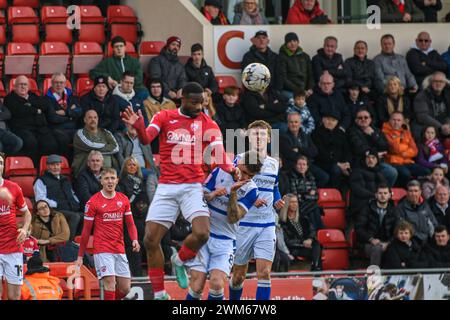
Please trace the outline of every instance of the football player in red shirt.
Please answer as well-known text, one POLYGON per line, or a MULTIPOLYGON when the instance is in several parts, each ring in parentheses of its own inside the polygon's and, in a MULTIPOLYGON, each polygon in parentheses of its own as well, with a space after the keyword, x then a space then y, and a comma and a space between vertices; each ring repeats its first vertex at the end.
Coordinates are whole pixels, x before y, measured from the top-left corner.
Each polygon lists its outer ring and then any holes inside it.
MULTIPOLYGON (((19 185, 11 181, 3 179, 3 174, 5 163, 5 155, 0 152, 0 278, 5 277, 7 282, 8 296, 8 300, 20 300, 21 288, 23 281, 23 249, 22 245, 26 238, 31 222, 31 214, 27 206, 21 189, 19 185), (17 228, 16 219, 16 211, 17 209, 24 214, 24 221, 22 228, 17 228)), ((2 295, 2 285, 0 285, 0 300, 2 295)))
POLYGON ((99 279, 103 279, 105 291, 104 292, 104 300, 122 300, 130 291, 131 278, 128 261, 125 253, 123 235, 123 225, 125 220, 132 243, 133 251, 140 252, 140 247, 136 228, 134 223, 129 200, 124 194, 115 191, 118 181, 117 172, 113 169, 104 169, 101 174, 101 178, 102 190, 91 197, 86 205, 83 230, 78 257, 76 264, 79 269, 82 264, 85 251, 91 232, 93 226, 94 228, 94 241, 93 245, 95 266, 99 279))
POLYGON ((192 225, 192 232, 185 240, 179 252, 173 254, 171 260, 177 276, 177 282, 181 288, 188 288, 188 278, 184 263, 194 258, 201 247, 208 241, 210 227, 208 206, 204 200, 202 185, 205 178, 201 165, 205 163, 204 156, 213 155, 213 161, 225 171, 231 173, 236 170, 224 151, 221 132, 218 126, 212 119, 202 112, 202 106, 204 89, 199 84, 190 82, 182 90, 182 103, 179 109, 161 111, 154 116, 149 126, 145 129, 142 113, 135 114, 131 108, 127 108, 121 117, 125 123, 136 128, 141 143, 148 144, 159 135, 160 143, 161 175, 156 193, 148 211, 146 229, 144 241, 147 251, 148 271, 156 299, 166 301, 169 297, 164 288, 164 258, 160 243, 162 238, 175 222, 180 212, 192 225))

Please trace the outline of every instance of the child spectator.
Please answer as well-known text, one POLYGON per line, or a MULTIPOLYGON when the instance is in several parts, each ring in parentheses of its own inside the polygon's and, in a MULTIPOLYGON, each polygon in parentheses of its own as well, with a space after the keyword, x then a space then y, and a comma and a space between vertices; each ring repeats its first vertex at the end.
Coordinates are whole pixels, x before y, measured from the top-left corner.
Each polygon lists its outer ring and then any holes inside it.
POLYGON ((309 135, 313 132, 315 128, 315 124, 314 120, 306 103, 306 91, 301 90, 294 93, 294 104, 289 107, 287 111, 288 115, 290 113, 297 112, 301 115, 302 123, 301 129, 304 133, 309 135))
POLYGON ((351 122, 354 123, 355 121, 357 112, 362 108, 368 109, 373 119, 375 115, 373 109, 369 106, 369 102, 365 95, 361 94, 360 86, 355 82, 351 82, 348 87, 348 93, 345 97, 348 107, 351 113, 351 122))
POLYGON ((202 103, 203 108, 203 112, 211 118, 211 119, 215 120, 216 118, 216 109, 213 102, 211 95, 211 94, 205 91, 203 95, 204 96, 203 105, 202 103))
POLYGON ((434 196, 437 186, 442 185, 449 187, 449 181, 445 176, 445 171, 443 168, 439 167, 435 167, 433 170, 431 175, 429 176, 427 181, 422 184, 422 196, 427 200, 433 196, 434 196))
POLYGON ((444 145, 440 142, 436 128, 432 126, 427 126, 422 134, 422 139, 419 145, 419 151, 417 159, 417 163, 422 166, 427 168, 432 169, 436 167, 442 167, 446 175, 448 171, 448 162, 447 157, 444 156, 445 152, 444 145))

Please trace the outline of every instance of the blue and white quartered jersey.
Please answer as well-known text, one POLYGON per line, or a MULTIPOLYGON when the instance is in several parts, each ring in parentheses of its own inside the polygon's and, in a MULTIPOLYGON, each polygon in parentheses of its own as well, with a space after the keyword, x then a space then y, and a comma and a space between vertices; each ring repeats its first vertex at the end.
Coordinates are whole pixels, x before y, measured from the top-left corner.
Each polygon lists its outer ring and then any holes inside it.
MULTIPOLYGON (((231 174, 228 173, 217 167, 209 176, 205 182, 204 189, 208 192, 212 192, 219 188, 225 188, 228 193, 226 196, 217 197, 208 203, 211 214, 210 223, 210 232, 212 237, 236 240, 236 235, 238 223, 230 224, 227 219, 227 210, 229 202, 229 195, 232 187, 235 182, 231 174)), ((256 185, 253 181, 250 181, 237 191, 238 203, 247 211, 251 208, 258 197, 258 189, 256 185)))
MULTIPOLYGON (((259 208, 253 206, 240 222, 239 225, 249 227, 264 227, 275 226, 275 220, 276 212, 274 206, 272 205, 282 198, 281 197, 278 187, 278 183, 279 161, 273 158, 268 156, 263 161, 263 165, 261 171, 252 179, 258 187, 259 194, 259 198, 265 200, 268 206, 263 206, 259 208)), ((244 155, 242 154, 236 156, 235 163, 244 155)))

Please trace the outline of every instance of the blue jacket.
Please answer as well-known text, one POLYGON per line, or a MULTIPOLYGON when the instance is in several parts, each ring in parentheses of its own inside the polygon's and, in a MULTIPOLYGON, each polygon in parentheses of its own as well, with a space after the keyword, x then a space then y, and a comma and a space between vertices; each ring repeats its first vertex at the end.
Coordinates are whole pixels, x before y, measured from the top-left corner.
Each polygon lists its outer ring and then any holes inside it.
POLYGON ((78 99, 69 88, 66 88, 67 93, 68 97, 68 105, 64 116, 56 114, 56 112, 63 109, 58 103, 56 99, 53 95, 50 88, 47 92, 46 96, 50 101, 47 118, 51 128, 58 129, 71 129, 75 130, 77 127, 78 120, 82 115, 82 110, 78 99), (75 105, 74 109, 70 108, 75 105))

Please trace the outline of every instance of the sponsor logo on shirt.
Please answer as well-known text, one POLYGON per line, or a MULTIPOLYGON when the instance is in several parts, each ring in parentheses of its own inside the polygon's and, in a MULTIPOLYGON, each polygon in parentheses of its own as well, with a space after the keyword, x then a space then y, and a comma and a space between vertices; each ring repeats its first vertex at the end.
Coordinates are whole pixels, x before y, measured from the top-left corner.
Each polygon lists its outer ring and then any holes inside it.
POLYGON ((1 205, 0 208, 0 216, 10 215, 8 214, 12 213, 10 211, 10 206, 8 205, 1 205))
POLYGON ((123 213, 104 213, 103 216, 103 221, 121 221, 123 218, 123 213))
POLYGON ((196 137, 192 135, 184 133, 179 133, 171 131, 170 130, 167 134, 167 142, 169 143, 176 144, 180 143, 189 144, 194 144, 196 141, 196 137))

